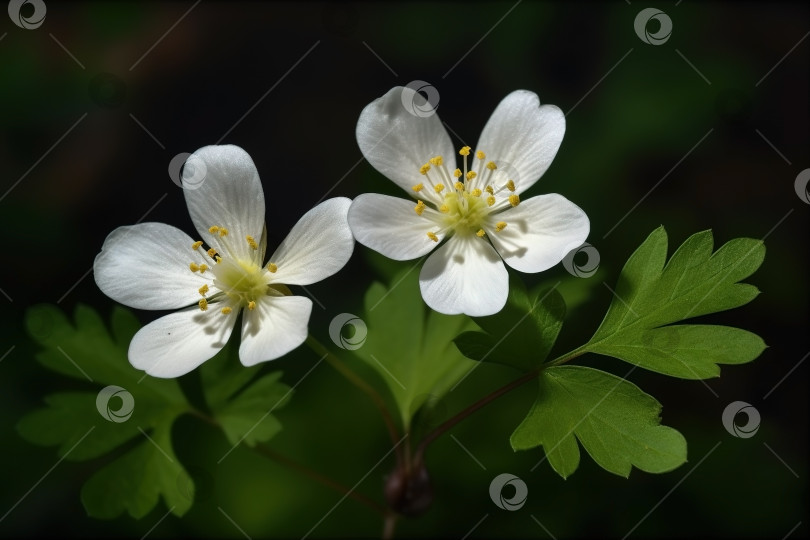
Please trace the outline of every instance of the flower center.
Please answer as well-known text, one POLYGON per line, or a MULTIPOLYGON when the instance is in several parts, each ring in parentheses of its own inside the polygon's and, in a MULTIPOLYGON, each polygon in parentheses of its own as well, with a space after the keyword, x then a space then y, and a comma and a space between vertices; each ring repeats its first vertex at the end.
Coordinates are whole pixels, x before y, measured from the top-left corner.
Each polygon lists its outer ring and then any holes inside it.
MULTIPOLYGON (((213 247, 205 252, 211 264, 190 263, 189 268, 192 272, 204 274, 209 271, 213 274, 212 289, 207 283, 197 290, 202 297, 198 303, 201 310, 206 312, 210 301, 218 301, 224 304, 220 311, 224 314, 229 314, 235 309, 246 307, 250 310, 256 309, 256 303, 266 296, 279 296, 285 292, 271 285, 270 274, 275 273, 279 267, 273 263, 263 266, 251 259, 246 260, 232 255, 237 253, 227 239, 229 230, 220 226, 211 226, 209 232, 218 236, 223 249, 228 255, 223 256, 213 247)), ((259 247, 253 237, 247 236, 245 240, 250 248, 255 251, 259 247)), ((198 251, 204 242, 198 241, 192 244, 192 249, 198 251)))
MULTIPOLYGON (((516 207, 520 202, 519 196, 513 192, 516 188, 513 180, 509 179, 505 184, 495 187, 493 180, 493 172, 498 168, 494 161, 485 162, 486 154, 480 149, 474 154, 478 161, 477 170, 468 169, 468 158, 472 149, 466 145, 459 152, 464 161, 464 170, 458 169, 450 173, 444 164, 443 156, 435 156, 420 168, 420 172, 425 178, 427 186, 423 182, 412 187, 417 194, 427 189, 432 190, 441 197, 441 202, 435 205, 443 215, 426 234, 429 239, 438 242, 438 235, 447 231, 462 235, 474 234, 483 238, 487 232, 485 228, 500 232, 507 226, 507 222, 499 221, 492 226, 488 219, 490 215, 511 207, 516 207)), ((422 216, 427 204, 419 198, 414 209, 418 216, 422 216)))

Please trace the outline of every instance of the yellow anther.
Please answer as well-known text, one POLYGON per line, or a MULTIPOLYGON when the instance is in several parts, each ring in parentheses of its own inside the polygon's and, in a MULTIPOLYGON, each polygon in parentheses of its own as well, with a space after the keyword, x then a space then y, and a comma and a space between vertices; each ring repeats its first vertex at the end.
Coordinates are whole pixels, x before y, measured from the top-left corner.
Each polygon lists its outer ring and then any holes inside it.
POLYGON ((418 200, 417 205, 413 208, 416 213, 416 214, 421 216, 424 211, 426 207, 425 203, 421 200, 418 200))
POLYGON ((198 291, 200 295, 205 296, 205 295, 209 290, 209 288, 207 284, 205 284, 199 288, 198 291))
POLYGON ((209 233, 214 234, 215 234, 219 231, 219 227, 217 226, 211 226, 209 229, 209 233))
POLYGON ((456 178, 460 178, 462 175, 462 171, 458 168, 454 170, 453 175, 456 178))
POLYGON ((477 173, 473 171, 468 171, 466 175, 466 179, 468 180, 472 180, 477 177, 477 173))
POLYGON ((490 206, 490 207, 494 205, 496 201, 495 197, 492 195, 491 195, 487 197, 486 201, 488 206, 490 206))
POLYGON ((496 223, 496 232, 501 232, 505 227, 506 229, 507 223, 502 221, 501 221, 496 223))
POLYGON ((490 195, 494 195, 494 190, 492 186, 491 185, 487 185, 489 186, 486 186, 485 191, 489 193, 490 195))
POLYGON ((215 260, 217 264, 221 263, 222 259, 223 258, 217 255, 215 260))
POLYGON ((444 204, 440 206, 439 210, 443 213, 447 213, 449 212, 449 208, 448 205, 444 204))
POLYGON ((421 183, 418 184, 412 187, 413 191, 418 193, 419 192, 424 188, 424 185, 421 183))
POLYGON ((436 193, 441 193, 445 188, 444 184, 439 184, 434 187, 436 193))
POLYGON ((516 188, 513 180, 509 179, 505 186, 510 192, 514 192, 516 188))
POLYGON ((207 250, 207 253, 209 257, 214 258, 217 252, 216 251, 214 248, 209 248, 211 249, 207 250))
POLYGON ((476 157, 480 160, 484 160, 486 156, 486 155, 482 150, 481 152, 480 150, 476 152, 476 157))
POLYGON ((206 264, 202 264, 199 266, 199 270, 201 274, 208 270, 208 266, 206 264))
POLYGON ((483 194, 482 193, 481 189, 475 188, 477 189, 472 190, 471 195, 475 197, 479 197, 483 194))
POLYGON ((272 273, 276 273, 278 269, 278 266, 274 263, 269 263, 267 266, 268 271, 272 273))
POLYGON ((516 194, 511 194, 508 199, 511 206, 516 207, 520 203, 520 199, 518 195, 516 194))
POLYGON ((226 236, 228 234, 228 230, 224 228, 220 228, 219 231, 219 236, 222 237, 226 236))
POLYGON ((195 263, 193 262, 189 264, 189 268, 192 272, 196 272, 200 270, 200 267, 195 263))
POLYGON ((486 166, 489 170, 493 170, 497 169, 497 168, 496 164, 492 161, 489 161, 486 166))
POLYGON ((463 156, 468 156, 470 153, 471 148, 468 146, 464 146, 461 150, 460 148, 459 154, 463 156))
POLYGON ((232 308, 228 307, 225 307, 221 309, 221 313, 227 315, 231 313, 232 313, 232 308))
POLYGON ((436 234, 430 231, 426 233, 428 234, 427 235, 432 241, 437 242, 438 242, 438 238, 436 234))
POLYGON ((201 241, 197 241, 192 244, 192 248, 193 250, 197 250, 202 246, 203 242, 201 241))
POLYGON ((443 163, 443 157, 441 156, 435 156, 428 161, 435 166, 441 166, 443 163))
POLYGON ((256 302, 254 301, 250 301, 248 304, 248 309, 252 311, 253 310, 256 308, 256 302))
POLYGON ((199 300, 198 304, 201 311, 206 311, 208 308, 208 304, 207 299, 203 298, 199 300))
POLYGON ((253 237, 247 234, 246 239, 246 240, 251 249, 256 250, 258 249, 258 245, 255 241, 253 237))
POLYGON ((421 166, 419 171, 421 175, 426 175, 427 173, 430 169, 431 168, 429 163, 427 163, 421 166))
POLYGON ((476 234, 479 238, 485 236, 485 232, 483 229, 479 229, 476 233, 476 234))
POLYGON ((463 191, 464 191, 464 187, 463 183, 459 182, 456 182, 454 186, 456 190, 463 191))

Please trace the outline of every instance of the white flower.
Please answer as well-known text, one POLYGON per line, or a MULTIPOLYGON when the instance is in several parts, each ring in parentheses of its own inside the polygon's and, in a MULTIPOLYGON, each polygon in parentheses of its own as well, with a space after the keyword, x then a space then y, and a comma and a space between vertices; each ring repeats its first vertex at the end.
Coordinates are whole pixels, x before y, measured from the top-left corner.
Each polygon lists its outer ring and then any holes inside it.
POLYGON ((546 171, 557 152, 565 131, 565 117, 558 107, 540 104, 536 94, 523 90, 514 91, 500 102, 482 132, 475 152, 465 146, 458 153, 464 158, 462 168, 456 168, 455 150, 438 115, 415 115, 402 104, 416 102, 420 111, 425 100, 411 89, 397 86, 362 110, 355 133, 362 153, 372 166, 415 198, 416 202, 379 194, 360 194, 349 209, 349 223, 357 241, 395 260, 415 259, 439 247, 426 261, 419 276, 422 296, 431 308, 442 313, 484 316, 496 313, 506 304, 509 277, 502 261, 520 272, 540 272, 558 264, 569 251, 582 244, 589 233, 589 219, 580 208, 559 194, 540 195, 521 202, 520 194, 531 187, 546 171))
POLYGON ((355 244, 346 219, 351 200, 342 197, 327 200, 304 215, 269 259, 265 261, 266 238, 264 193, 255 165, 247 152, 235 146, 206 146, 193 154, 204 167, 206 177, 201 181, 189 165, 183 171, 184 194, 191 218, 201 240, 196 241, 177 228, 161 223, 145 223, 117 228, 108 236, 94 264, 95 280, 100 289, 112 299, 134 308, 161 310, 187 308, 160 318, 143 327, 130 342, 128 357, 133 366, 157 377, 176 377, 187 373, 215 355, 225 345, 243 308, 240 360, 245 367, 280 357, 305 342, 312 303, 308 297, 292 296, 286 285, 307 285, 321 280, 339 271, 349 259, 355 244))

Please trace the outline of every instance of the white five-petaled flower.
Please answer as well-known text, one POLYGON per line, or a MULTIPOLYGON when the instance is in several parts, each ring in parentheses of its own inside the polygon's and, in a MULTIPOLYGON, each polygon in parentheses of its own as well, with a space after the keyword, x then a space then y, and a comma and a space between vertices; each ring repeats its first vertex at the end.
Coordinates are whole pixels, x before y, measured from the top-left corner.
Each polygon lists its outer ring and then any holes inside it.
POLYGON ((344 198, 328 199, 302 216, 269 260, 265 261, 266 237, 264 192, 251 156, 237 146, 206 146, 193 154, 197 170, 187 166, 183 173, 184 194, 190 215, 201 240, 196 241, 179 229, 162 223, 145 223, 117 228, 107 238, 94 264, 95 280, 101 290, 112 299, 134 308, 162 310, 187 308, 149 323, 133 337, 127 354, 132 365, 156 377, 176 377, 187 373, 215 355, 227 342, 240 312, 244 311, 239 356, 245 367, 280 357, 305 342, 312 303, 308 297, 292 296, 286 285, 309 285, 338 272, 352 255, 354 241, 346 219, 351 200, 344 198), (200 164, 205 171, 205 180, 198 179, 200 164))
POLYGON ((508 293, 508 275, 502 261, 520 272, 539 272, 553 267, 587 238, 590 220, 580 208, 559 194, 540 195, 522 201, 519 196, 542 176, 555 156, 565 132, 565 117, 558 107, 540 104, 536 94, 522 90, 512 92, 498 105, 483 130, 475 151, 466 145, 458 152, 464 163, 457 169, 453 144, 437 114, 418 115, 405 108, 405 103, 415 103, 422 112, 426 100, 410 88, 396 87, 363 109, 355 132, 362 153, 372 166, 412 196, 417 202, 379 194, 358 195, 350 207, 348 221, 358 242, 394 260, 408 260, 420 257, 439 247, 426 261, 419 276, 422 296, 430 308, 443 313, 484 316, 496 313, 504 306, 508 293))

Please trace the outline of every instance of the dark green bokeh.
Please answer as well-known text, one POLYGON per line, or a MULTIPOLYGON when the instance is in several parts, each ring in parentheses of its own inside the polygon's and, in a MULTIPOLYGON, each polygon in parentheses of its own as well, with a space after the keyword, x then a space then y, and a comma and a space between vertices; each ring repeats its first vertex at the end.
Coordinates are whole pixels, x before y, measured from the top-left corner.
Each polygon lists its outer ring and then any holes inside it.
MULTIPOLYGON (((524 2, 346 4, 201 2, 155 45, 193 3, 47 2, 47 17, 40 29, 24 31, 0 13, 2 160, 0 215, 5 261, 1 272, 0 385, 4 475, 0 517, 26 496, 0 524, 0 534, 17 537, 55 530, 66 536, 143 536, 165 515, 163 506, 139 522, 126 518, 104 523, 87 518, 78 498, 80 486, 98 464, 59 463, 54 448, 31 447, 13 431, 20 416, 40 405, 46 393, 80 385, 52 375, 36 364, 21 322, 27 306, 56 301, 69 312, 80 301, 108 314, 112 305, 86 274, 107 233, 144 216, 192 230, 181 192, 166 172, 173 156, 221 141, 240 145, 251 154, 262 177, 268 203, 269 245, 278 244, 295 221, 331 188, 330 196, 396 190, 362 160, 353 131, 361 108, 396 84, 427 80, 441 92, 440 115, 454 133, 471 146, 498 101, 513 89, 527 88, 567 112, 567 135, 552 167, 528 195, 557 191, 581 206, 591 218, 591 241, 602 257, 589 302, 570 313, 558 346, 581 344, 594 331, 610 300, 609 290, 628 255, 659 224, 666 226, 673 246, 698 230, 713 228, 717 245, 738 236, 767 237, 764 266, 749 280, 764 292, 750 306, 704 319, 753 330, 770 346, 752 365, 725 367, 719 381, 680 381, 637 370, 629 378, 663 403, 663 422, 680 430, 689 442, 690 463, 667 475, 632 473, 629 480, 611 476, 584 456, 578 472, 564 482, 544 463, 531 472, 542 452, 512 453, 507 438, 530 405, 534 388, 523 387, 468 419, 450 432, 480 460, 479 467, 450 436, 441 438, 427 455, 438 499, 425 517, 399 523, 400 536, 464 536, 485 516, 472 537, 546 537, 536 518, 555 536, 623 536, 650 512, 632 536, 777 536, 806 534, 807 362, 764 397, 808 352, 807 236, 809 207, 794 193, 794 178, 809 165, 808 83, 810 10, 802 4, 652 2, 673 20, 673 36, 660 47, 642 43, 632 27, 640 2, 543 3, 524 2), (518 475, 529 485, 529 500, 519 512, 500 511, 489 499, 488 483, 502 471, 518 475), (732 438, 719 423, 724 406, 737 399, 752 403, 762 414, 761 430, 751 439, 732 438)), ((302 536, 336 504, 341 496, 244 448, 215 464, 229 445, 202 423, 186 417, 174 434, 178 456, 214 479, 210 495, 183 518, 166 517, 149 536, 190 535, 242 537, 223 511, 252 537, 302 536)), ((389 448, 384 429, 366 398, 324 365, 299 385, 294 401, 278 415, 285 427, 272 446, 347 485, 354 486, 389 448)), ((364 289, 378 271, 361 247, 342 273, 310 288, 326 309, 315 308, 310 328, 322 338, 333 315, 360 310, 364 289)), ((314 529, 313 536, 374 536, 381 530, 380 518, 347 499, 314 529)), ((450 414, 516 376, 507 367, 482 365, 441 405, 450 414)), ((292 386, 318 359, 304 348, 277 363, 292 386)), ((366 477, 356 489, 380 501, 387 461, 366 477)), ((624 375, 627 365, 600 356, 583 362, 624 375)), ((560 267, 539 276, 524 276, 529 284, 568 276, 560 267)), ((191 373, 182 384, 193 389, 199 379, 191 373)))

